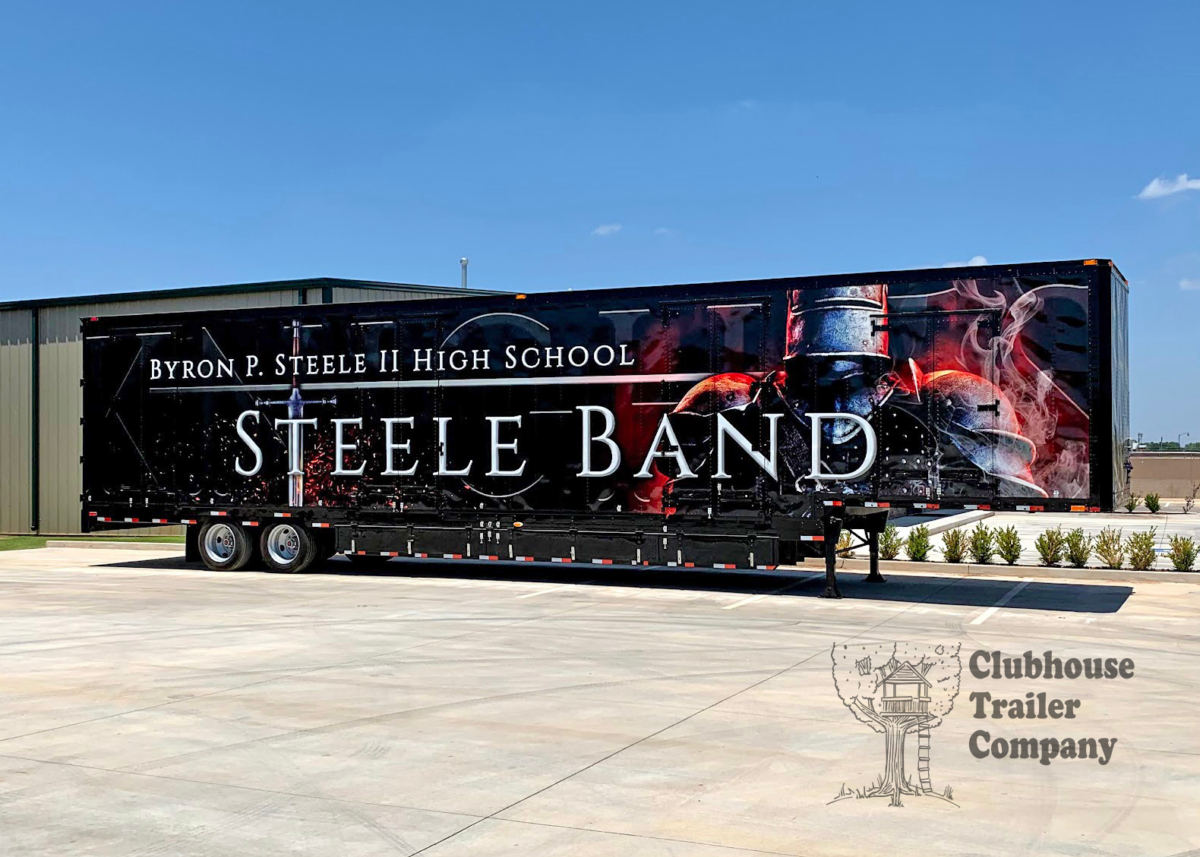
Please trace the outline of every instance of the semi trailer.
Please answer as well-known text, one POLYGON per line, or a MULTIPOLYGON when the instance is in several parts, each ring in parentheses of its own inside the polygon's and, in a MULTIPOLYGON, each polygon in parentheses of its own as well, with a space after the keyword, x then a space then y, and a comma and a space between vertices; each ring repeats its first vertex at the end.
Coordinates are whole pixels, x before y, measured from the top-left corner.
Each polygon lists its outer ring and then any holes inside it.
POLYGON ((83 528, 186 525, 188 556, 221 571, 258 565, 295 573, 337 553, 361 564, 405 557, 485 562, 548 562, 695 568, 769 568, 825 556, 828 595, 836 596, 835 546, 844 528, 862 534, 877 579, 877 538, 892 513, 927 509, 1107 512, 1123 500, 1128 443, 1127 283, 1110 260, 1089 260, 347 305, 321 305, 84 319, 83 528))

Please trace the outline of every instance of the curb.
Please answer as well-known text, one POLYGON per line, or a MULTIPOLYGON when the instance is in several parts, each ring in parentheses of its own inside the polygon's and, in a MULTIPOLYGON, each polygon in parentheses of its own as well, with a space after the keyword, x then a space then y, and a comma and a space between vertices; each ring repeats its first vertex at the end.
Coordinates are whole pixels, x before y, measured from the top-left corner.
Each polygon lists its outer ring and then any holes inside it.
MULTIPOLYGON (((880 573, 904 575, 950 575, 975 578, 1080 580, 1094 582, 1119 582, 1128 583, 1153 582, 1200 583, 1200 572, 1114 570, 1095 568, 1055 568, 1036 566, 985 565, 966 563, 953 564, 940 562, 888 561, 880 560, 880 573)), ((837 568, 841 570, 865 573, 869 571, 869 560, 839 559, 837 568)))
POLYGON ((75 548, 119 550, 184 552, 185 545, 176 543, 128 542, 95 541, 53 540, 46 541, 46 548, 75 548))
POLYGON ((901 532, 909 531, 916 526, 927 526, 930 535, 940 534, 946 531, 978 522, 995 515, 994 511, 988 510, 971 510, 956 515, 940 518, 925 524, 916 524, 904 527, 897 527, 901 532))

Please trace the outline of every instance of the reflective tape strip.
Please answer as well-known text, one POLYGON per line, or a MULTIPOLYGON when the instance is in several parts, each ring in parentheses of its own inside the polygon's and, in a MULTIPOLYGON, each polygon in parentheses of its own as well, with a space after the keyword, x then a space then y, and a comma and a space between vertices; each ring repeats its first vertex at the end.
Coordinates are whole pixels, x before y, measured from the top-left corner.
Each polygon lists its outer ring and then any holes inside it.
POLYGON ((354 552, 356 555, 360 555, 364 556, 367 555, 367 551, 363 550, 359 550, 354 552))
POLYGON ((716 563, 712 566, 715 568, 722 569, 734 569, 738 567, 734 564, 730 564, 716 563))
POLYGON ((964 509, 971 510, 990 510, 991 506, 987 504, 968 504, 963 507, 964 509))
POLYGON ((574 560, 568 557, 552 557, 551 560, 552 562, 563 563, 570 563, 574 560))
POLYGON ((1068 509, 1072 512, 1083 512, 1087 511, 1087 507, 1084 505, 1073 505, 1068 509))
POLYGON ((826 500, 823 504, 828 507, 840 507, 844 505, 843 501, 833 500, 826 500))
POLYGON ((351 550, 346 550, 342 552, 346 555, 351 555, 355 554, 355 551, 351 550))
POLYGON ((890 508, 890 502, 879 502, 869 501, 864 503, 865 507, 872 508, 890 508))
POLYGON ((91 517, 97 517, 98 513, 95 511, 91 511, 87 514, 91 517))
POLYGON ((1101 511, 1101 508, 1097 506, 1093 506, 1095 507, 1090 507, 1088 508, 1088 512, 1090 512, 1097 513, 1101 511))
POLYGON ((393 551, 381 551, 379 556, 394 557, 398 557, 400 552, 393 551))
POLYGON ((1044 506, 1019 505, 1015 507, 1019 511, 1035 512, 1039 512, 1044 511, 1044 506))
POLYGON ((428 554, 426 553, 415 553, 414 556, 418 558, 428 558, 428 554))
POLYGON ((182 524, 189 525, 194 525, 198 522, 194 519, 183 519, 179 522, 182 524))
POLYGON ((696 563, 692 562, 685 562, 684 561, 683 566, 687 568, 694 568, 696 563))
POLYGON ((161 524, 165 524, 169 523, 167 519, 154 518, 152 521, 154 523, 161 524))
POLYGON ((529 562, 534 561, 534 558, 530 556, 518 556, 514 558, 518 561, 522 561, 529 562))
POLYGON ((286 512, 276 512, 272 515, 277 518, 285 518, 292 517, 292 513, 286 512))
POLYGON ((99 517, 98 520, 102 522, 111 522, 112 520, 111 518, 107 517, 99 517))
POLYGON ((257 521, 246 520, 241 522, 243 526, 257 527, 261 524, 257 521))
POLYGON ((210 511, 210 516, 227 516, 229 512, 225 511, 210 511))
POLYGON ((824 540, 824 535, 806 536, 802 535, 800 538, 800 541, 806 541, 823 542, 824 540))
POLYGON ((480 555, 480 559, 486 560, 490 560, 495 561, 499 559, 499 557, 495 555, 480 555))
POLYGON ((459 554, 445 553, 442 558, 449 559, 461 559, 463 555, 459 554))
POLYGON ((668 567, 676 567, 677 563, 674 561, 668 561, 667 564, 668 567))
POLYGON ((128 517, 124 519, 124 521, 130 523, 138 523, 140 522, 138 518, 128 518, 128 517))
POLYGON ((935 510, 940 508, 940 505, 936 503, 913 503, 914 508, 919 508, 935 510))
POLYGON ((331 524, 323 522, 315 522, 311 525, 315 528, 330 528, 331 524))
POLYGON ((759 565, 755 567, 760 570, 774 570, 778 567, 774 565, 759 565))
POLYGON ((594 558, 590 561, 594 564, 611 565, 613 561, 611 559, 601 558, 594 558))

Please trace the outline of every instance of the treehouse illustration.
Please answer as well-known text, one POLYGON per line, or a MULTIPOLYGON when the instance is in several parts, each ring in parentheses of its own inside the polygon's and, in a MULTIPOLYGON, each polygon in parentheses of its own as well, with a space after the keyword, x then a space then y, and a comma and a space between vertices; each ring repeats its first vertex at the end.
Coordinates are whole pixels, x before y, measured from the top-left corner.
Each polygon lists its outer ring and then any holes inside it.
POLYGON ((920 715, 928 716, 929 712, 929 691, 932 686, 930 682, 909 663, 905 661, 889 675, 882 679, 881 709, 878 713, 885 717, 920 715))
POLYGON ((893 642, 863 645, 835 644, 831 650, 834 684, 841 701, 858 721, 884 736, 885 750, 884 769, 877 782, 856 792, 843 790, 838 799, 853 796, 862 798, 889 797, 893 806, 902 806, 901 795, 950 799, 949 790, 941 794, 933 791, 930 776, 930 731, 940 725, 951 710, 960 687, 961 665, 959 643, 923 644, 893 642), (905 771, 905 738, 913 732, 918 736, 917 783, 912 782, 905 771))

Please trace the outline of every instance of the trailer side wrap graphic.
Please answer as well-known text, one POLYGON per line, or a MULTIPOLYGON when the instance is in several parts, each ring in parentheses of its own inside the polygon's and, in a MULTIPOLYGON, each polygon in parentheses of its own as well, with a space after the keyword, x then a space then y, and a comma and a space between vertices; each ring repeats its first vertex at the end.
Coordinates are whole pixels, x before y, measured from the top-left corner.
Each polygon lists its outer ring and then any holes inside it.
POLYGON ((840 493, 903 501, 1089 500, 1089 293, 1085 276, 1056 275, 796 287, 797 281, 551 296, 414 304, 387 304, 127 319, 87 338, 87 498, 90 503, 192 506, 295 506, 376 510, 477 510, 614 515, 641 513, 732 518, 801 513, 813 493, 840 493))

